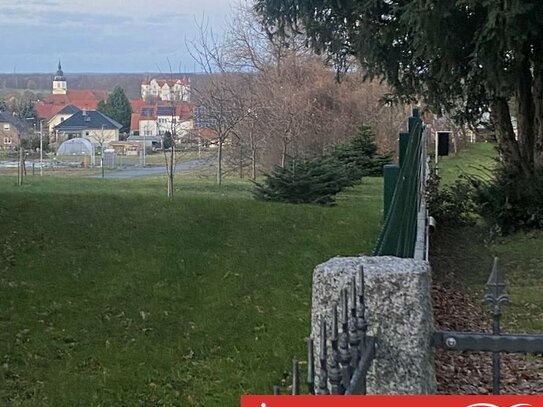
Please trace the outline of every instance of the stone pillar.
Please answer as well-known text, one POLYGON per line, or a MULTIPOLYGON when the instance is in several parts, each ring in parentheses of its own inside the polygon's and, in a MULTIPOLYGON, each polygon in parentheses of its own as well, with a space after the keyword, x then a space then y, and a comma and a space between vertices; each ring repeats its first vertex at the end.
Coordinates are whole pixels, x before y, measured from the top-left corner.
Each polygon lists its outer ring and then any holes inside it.
MULTIPOLYGON (((368 374, 367 381, 367 394, 434 394, 436 390, 433 351, 431 340, 434 327, 431 299, 431 270, 428 262, 417 260, 384 256, 382 257, 360 257, 334 258, 316 267, 313 276, 312 313, 312 334, 317 352, 320 343, 319 330, 320 318, 324 315, 328 325, 331 320, 331 308, 334 303, 339 303, 340 289, 350 286, 351 277, 357 276, 360 265, 364 266, 365 281, 366 315, 368 323, 368 334, 377 338, 376 357, 368 374)), ((319 359, 315 353, 316 372, 318 373, 319 359)))

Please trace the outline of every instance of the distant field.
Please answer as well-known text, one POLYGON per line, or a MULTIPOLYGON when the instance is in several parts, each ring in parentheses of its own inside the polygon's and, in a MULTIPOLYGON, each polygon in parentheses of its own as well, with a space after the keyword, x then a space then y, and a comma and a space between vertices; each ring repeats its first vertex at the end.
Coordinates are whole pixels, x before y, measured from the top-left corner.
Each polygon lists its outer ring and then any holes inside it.
POLYGON ((179 176, 174 201, 166 200, 164 177, 125 181, 53 176, 27 178, 27 184, 16 188, 13 176, 0 176, 0 253, 0 405, 51 406, 96 405, 126 405, 237 406, 242 393, 268 393, 290 367, 292 357, 305 355, 304 340, 309 331, 311 276, 313 267, 333 256, 371 253, 380 226, 382 185, 381 179, 366 179, 362 184, 340 195, 336 208, 255 202, 250 196, 251 183, 229 179, 221 190, 210 180, 179 176))

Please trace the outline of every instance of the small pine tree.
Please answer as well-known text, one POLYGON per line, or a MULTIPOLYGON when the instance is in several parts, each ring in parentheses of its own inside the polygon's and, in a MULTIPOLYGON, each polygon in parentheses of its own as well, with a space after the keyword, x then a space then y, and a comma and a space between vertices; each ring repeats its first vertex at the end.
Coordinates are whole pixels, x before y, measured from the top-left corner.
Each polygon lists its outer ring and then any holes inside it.
POLYGON ((329 156, 305 160, 294 160, 283 167, 276 166, 270 175, 268 173, 263 183, 255 183, 254 198, 261 200, 294 203, 311 203, 325 205, 333 205, 335 201, 334 196, 346 187, 353 184, 345 170, 337 160, 329 156))
POLYGON ((392 154, 389 153, 381 155, 377 153, 377 146, 375 142, 375 134, 371 128, 364 126, 359 129, 357 133, 350 143, 341 145, 332 152, 332 155, 345 166, 350 177, 354 180, 358 180, 365 176, 381 176, 383 166, 392 161, 392 154))

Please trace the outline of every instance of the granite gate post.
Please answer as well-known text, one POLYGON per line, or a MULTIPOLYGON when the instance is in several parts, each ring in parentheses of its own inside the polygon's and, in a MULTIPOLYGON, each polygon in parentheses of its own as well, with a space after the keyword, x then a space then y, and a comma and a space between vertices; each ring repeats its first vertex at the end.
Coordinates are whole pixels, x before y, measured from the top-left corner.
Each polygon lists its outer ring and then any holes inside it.
MULTIPOLYGON (((311 335, 315 342, 314 350, 318 350, 320 345, 319 326, 322 316, 330 323, 330 310, 334 304, 339 304, 341 288, 347 287, 350 291, 350 284, 352 277, 357 275, 360 266, 364 267, 365 283, 366 314, 368 323, 368 334, 377 338, 376 357, 368 373, 367 380, 367 394, 435 394, 436 384, 432 343, 433 323, 431 296, 431 268, 427 261, 387 256, 382 257, 338 257, 316 266, 313 276, 312 311, 312 327, 311 335)), ((319 371, 319 357, 315 354, 316 371, 319 371)))

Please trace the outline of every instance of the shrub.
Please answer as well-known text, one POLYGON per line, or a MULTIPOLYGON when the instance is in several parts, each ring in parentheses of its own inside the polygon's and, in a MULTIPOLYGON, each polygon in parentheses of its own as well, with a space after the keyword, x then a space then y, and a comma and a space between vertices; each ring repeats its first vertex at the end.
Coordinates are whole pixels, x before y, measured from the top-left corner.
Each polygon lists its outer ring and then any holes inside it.
POLYGON ((474 198, 475 190, 472 180, 461 175, 451 186, 440 187, 441 177, 433 172, 429 178, 426 189, 427 197, 427 203, 430 215, 434 217, 438 222, 444 224, 466 225, 475 223, 477 209, 474 198))
POLYGON ((495 230, 499 235, 506 235, 521 229, 543 229, 543 174, 529 179, 525 179, 513 176, 501 167, 495 174, 494 178, 489 181, 474 178, 472 182, 475 187, 475 201, 481 215, 495 230))

